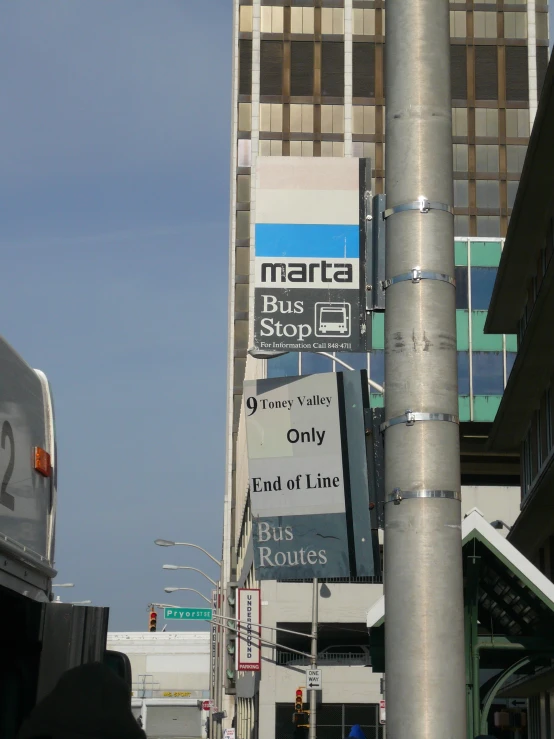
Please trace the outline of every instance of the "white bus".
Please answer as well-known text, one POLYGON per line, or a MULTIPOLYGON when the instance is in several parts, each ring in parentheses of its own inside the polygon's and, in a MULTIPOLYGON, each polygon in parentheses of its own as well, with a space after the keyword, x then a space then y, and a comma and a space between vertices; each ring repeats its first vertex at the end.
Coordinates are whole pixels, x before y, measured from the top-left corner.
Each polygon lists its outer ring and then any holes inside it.
POLYGON ((54 568, 54 552, 57 497, 57 457, 53 403, 49 382, 43 373, 30 367, 4 339, 0 337, 0 738, 14 739, 21 723, 36 703, 52 689, 64 671, 85 662, 106 661, 131 685, 130 665, 125 655, 106 651, 108 608, 76 606, 52 601, 52 580, 57 574, 54 568))

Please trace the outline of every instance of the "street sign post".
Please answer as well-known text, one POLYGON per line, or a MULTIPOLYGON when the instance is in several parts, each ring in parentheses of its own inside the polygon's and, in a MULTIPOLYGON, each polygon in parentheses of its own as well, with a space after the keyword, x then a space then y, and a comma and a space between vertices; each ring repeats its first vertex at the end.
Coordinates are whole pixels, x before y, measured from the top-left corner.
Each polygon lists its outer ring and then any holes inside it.
POLYGON ((212 620, 213 609, 188 609, 168 608, 164 608, 164 618, 167 620, 212 620))
POLYGON ((308 669, 306 673, 306 686, 307 690, 322 690, 322 670, 317 668, 315 669, 308 669))

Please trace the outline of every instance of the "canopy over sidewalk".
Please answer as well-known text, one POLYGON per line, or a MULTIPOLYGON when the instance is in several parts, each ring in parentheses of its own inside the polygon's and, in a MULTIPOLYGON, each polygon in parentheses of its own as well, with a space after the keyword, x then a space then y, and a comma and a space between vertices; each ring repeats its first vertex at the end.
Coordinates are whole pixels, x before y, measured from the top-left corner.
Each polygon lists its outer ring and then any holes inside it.
MULTIPOLYGON (((487 722, 489 711, 495 696, 513 694, 506 684, 514 675, 518 675, 518 697, 526 695, 524 682, 537 680, 534 674, 537 667, 549 668, 554 657, 554 584, 491 526, 477 509, 473 509, 462 522, 462 530, 466 648, 466 675, 468 702, 468 738, 488 733, 487 722), (479 669, 494 669, 503 671, 483 685, 479 684, 479 669)), ((382 596, 367 613, 373 672, 384 672, 385 600, 382 596)), ((542 684, 547 673, 551 678, 550 685, 554 685, 554 672, 543 673, 542 684)))

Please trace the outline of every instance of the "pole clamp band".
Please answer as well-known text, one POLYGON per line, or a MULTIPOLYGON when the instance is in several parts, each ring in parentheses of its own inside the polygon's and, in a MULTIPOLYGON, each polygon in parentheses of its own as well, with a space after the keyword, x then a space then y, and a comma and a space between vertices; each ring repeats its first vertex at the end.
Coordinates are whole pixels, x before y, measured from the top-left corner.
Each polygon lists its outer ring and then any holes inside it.
POLYGON ((417 498, 450 499, 461 501, 461 491, 443 490, 425 490, 403 491, 397 488, 387 496, 386 503, 392 503, 395 505, 399 505, 404 499, 417 498))
POLYGON ((401 274, 391 278, 381 281, 382 289, 386 289, 392 285, 400 282, 411 281, 412 283, 417 284, 422 280, 426 279, 442 281, 455 286, 456 282, 455 278, 447 274, 430 271, 422 270, 418 267, 414 267, 410 272, 401 274))
POLYGON ((416 421, 433 421, 450 422, 459 424, 459 418, 457 415, 442 413, 413 412, 412 410, 407 410, 404 414, 390 419, 381 424, 380 429, 382 433, 389 427, 400 424, 404 424, 407 426, 413 426, 416 421))
POLYGON ((383 219, 386 219, 395 214, 401 212, 413 210, 419 211, 421 213, 427 213, 431 210, 437 210, 446 212, 453 215, 454 211, 453 207, 445 203, 430 201, 425 196, 420 196, 417 200, 401 204, 398 205, 385 210, 383 214, 383 219))

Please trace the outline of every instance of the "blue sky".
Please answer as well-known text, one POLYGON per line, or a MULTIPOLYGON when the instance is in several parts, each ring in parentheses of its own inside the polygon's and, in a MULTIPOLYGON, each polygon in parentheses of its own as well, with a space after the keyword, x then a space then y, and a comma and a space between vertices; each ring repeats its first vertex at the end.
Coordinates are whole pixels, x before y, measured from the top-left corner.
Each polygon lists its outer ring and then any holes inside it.
MULTIPOLYGON (((111 630, 145 630, 148 602, 165 600, 164 585, 188 585, 209 593, 209 584, 195 573, 163 573, 163 562, 194 565, 215 576, 214 565, 194 550, 163 550, 152 545, 156 537, 195 542, 220 555, 225 457, 225 434, 231 50, 231 2, 220 0, 206 2, 134 0, 0 0, 0 118, 3 132, 0 141, 0 246, 3 280, 0 292, 1 334, 34 366, 46 371, 55 393, 59 454, 59 507, 56 558, 60 581, 77 583, 64 597, 111 606, 111 630)), ((167 602, 199 606, 203 602, 180 594, 167 602)))
POLYGON ((1 332, 31 364, 47 372, 55 393, 59 451, 59 506, 56 561, 60 581, 76 582, 71 598, 111 606, 111 630, 145 630, 148 604, 151 600, 202 606, 189 595, 164 596, 164 585, 188 585, 208 592, 209 586, 198 574, 161 572, 163 562, 197 566, 216 576, 213 564, 194 550, 162 550, 151 543, 158 537, 195 542, 220 555, 224 481, 231 52, 231 0, 0 0, 0 204, 0 247, 3 280, 0 292, 1 332))

